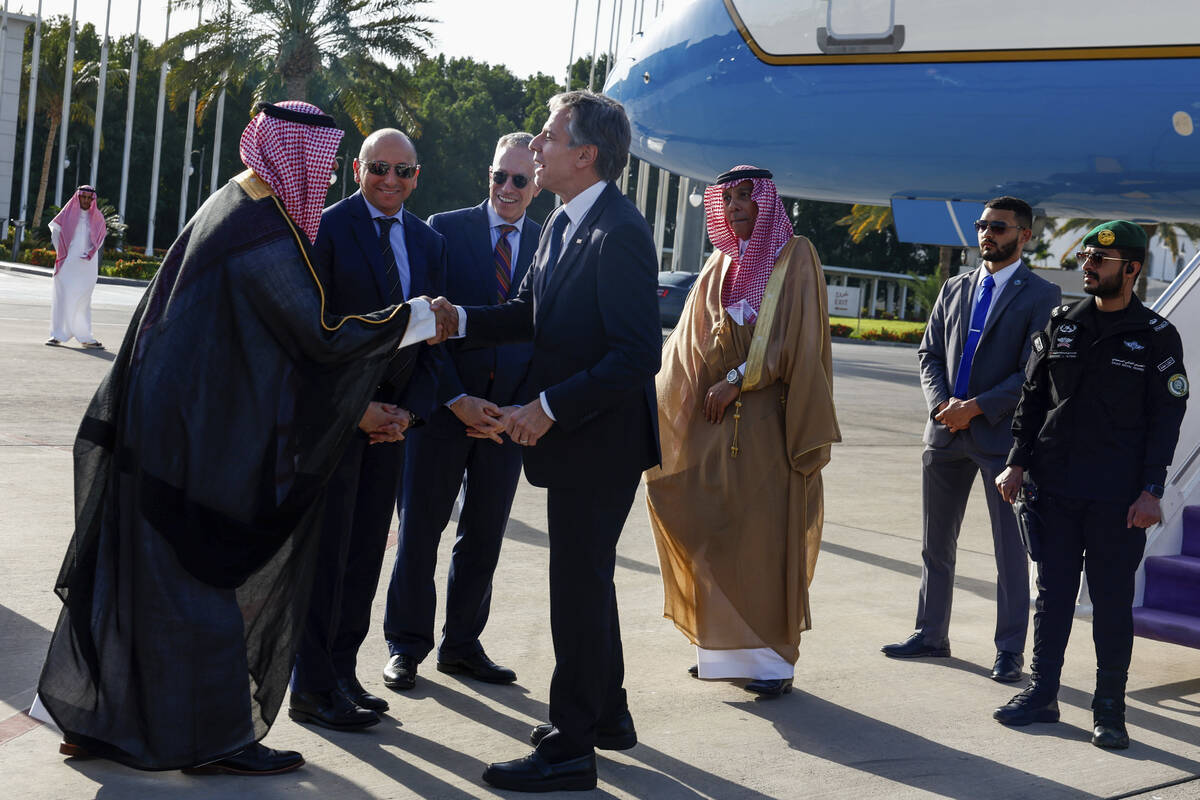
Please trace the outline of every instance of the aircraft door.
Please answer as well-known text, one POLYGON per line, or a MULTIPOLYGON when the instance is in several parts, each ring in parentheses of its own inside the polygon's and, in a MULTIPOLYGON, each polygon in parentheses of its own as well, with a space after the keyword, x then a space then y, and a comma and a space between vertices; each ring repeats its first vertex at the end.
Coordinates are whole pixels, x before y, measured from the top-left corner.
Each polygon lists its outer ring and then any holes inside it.
POLYGON ((881 53, 899 52, 904 42, 904 26, 895 24, 895 0, 828 0, 827 25, 817 29, 817 39, 821 51, 830 54, 881 53))

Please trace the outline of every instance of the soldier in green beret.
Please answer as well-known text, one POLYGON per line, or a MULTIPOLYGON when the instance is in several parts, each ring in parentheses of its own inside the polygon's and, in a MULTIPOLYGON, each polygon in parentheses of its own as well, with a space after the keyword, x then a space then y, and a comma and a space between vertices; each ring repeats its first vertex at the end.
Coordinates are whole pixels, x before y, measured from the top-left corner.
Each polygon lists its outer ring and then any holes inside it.
POLYGON ((1036 335, 1013 425, 1014 445, 996 485, 1005 499, 1012 503, 1025 480, 1027 499, 1036 485, 1035 509, 1042 519, 1031 683, 993 716, 1007 726, 1059 720, 1057 693, 1082 570, 1086 569, 1093 606, 1093 628, 1097 665, 1092 744, 1121 750, 1130 744, 1124 722, 1126 679, 1132 653, 1134 577, 1145 547, 1145 528, 1161 520, 1160 501, 1186 407, 1188 387, 1180 338, 1174 326, 1133 297, 1133 288, 1145 263, 1147 238, 1141 226, 1122 220, 1098 225, 1084 239, 1078 257, 1088 298, 1054 310, 1046 330, 1036 335))

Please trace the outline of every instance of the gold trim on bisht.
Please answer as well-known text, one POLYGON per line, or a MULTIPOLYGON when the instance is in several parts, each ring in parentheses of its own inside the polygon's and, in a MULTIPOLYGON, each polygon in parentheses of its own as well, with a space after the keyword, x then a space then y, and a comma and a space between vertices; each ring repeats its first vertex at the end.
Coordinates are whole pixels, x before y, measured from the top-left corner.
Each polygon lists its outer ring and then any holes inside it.
POLYGON ((325 321, 325 312, 326 298, 324 288, 309 258, 298 228, 271 187, 251 169, 247 169, 232 179, 252 200, 260 200, 270 197, 286 222, 294 237, 301 255, 317 287, 320 298, 320 326, 327 331, 335 331, 351 319, 372 325, 381 325, 390 322, 405 304, 398 304, 390 315, 382 319, 372 319, 359 315, 347 315, 340 318, 336 325, 330 326, 325 321))

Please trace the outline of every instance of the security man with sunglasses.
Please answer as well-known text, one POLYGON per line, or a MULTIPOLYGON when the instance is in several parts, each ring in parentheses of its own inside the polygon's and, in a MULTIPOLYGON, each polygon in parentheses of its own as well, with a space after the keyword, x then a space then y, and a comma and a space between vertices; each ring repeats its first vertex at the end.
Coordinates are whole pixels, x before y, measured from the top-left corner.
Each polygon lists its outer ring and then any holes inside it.
POLYGON ((922 577, 914 632, 907 640, 883 646, 882 651, 892 658, 949 657, 949 629, 958 537, 974 478, 982 472, 997 568, 997 618, 994 636, 996 655, 990 678, 1011 683, 1021 679, 1029 615, 1028 561, 1012 510, 991 487, 1012 444, 1010 427, 1034 333, 1042 329, 1062 295, 1057 286, 1035 275, 1021 260, 1022 247, 1031 239, 1032 209, 1023 200, 1008 196, 989 200, 975 225, 983 266, 947 280, 932 310, 918 354, 922 386, 929 411, 924 436, 922 483, 923 514, 922 577))
MULTIPOLYGON (((522 447, 501 436, 500 407, 525 399, 516 397, 532 356, 532 343, 466 348, 458 340, 445 345, 447 355, 439 375, 440 406, 429 419, 429 424, 411 433, 407 443, 409 466, 403 480, 398 547, 388 590, 384 626, 390 656, 384 671, 385 685, 398 691, 414 688, 418 666, 435 647, 434 622, 437 597, 434 579, 438 546, 466 474, 466 484, 445 594, 445 622, 437 649, 437 669, 492 683, 515 682, 516 672, 491 662, 479 639, 489 617, 493 576, 521 470, 522 447)), ((539 191, 535 183, 531 133, 516 132, 499 138, 488 174, 489 197, 477 206, 432 215, 428 222, 447 242, 446 296, 459 305, 500 304, 517 291, 538 246, 542 226, 526 216, 526 210, 539 191)))
MULTIPOLYGON (((439 404, 437 378, 443 347, 422 344, 398 350, 329 483, 318 562, 309 610, 295 661, 289 714, 294 720, 337 730, 357 730, 377 723, 388 702, 364 689, 356 675, 357 653, 366 636, 404 465, 406 432, 430 418, 439 404)), ((362 314, 420 295, 436 296, 445 292, 446 241, 403 205, 417 186, 420 168, 413 143, 398 129, 381 129, 367 136, 353 165, 359 191, 324 210, 311 259, 326 291, 326 309, 335 314, 362 314)))
POLYGON ((1043 522, 1030 685, 993 714, 1004 725, 1058 721, 1057 693, 1082 570, 1086 570, 1093 607, 1093 634, 1097 663, 1092 744, 1106 748, 1127 748, 1129 741, 1124 722, 1124 695, 1133 642, 1132 606, 1136 571, 1143 554, 1146 527, 1159 521, 1167 469, 1172 461, 1189 391, 1179 333, 1168 321, 1144 306, 1132 293, 1145 259, 1147 236, 1140 226, 1123 220, 1098 225, 1085 238, 1078 256, 1088 299, 1054 309, 1045 331, 1037 333, 1013 424, 1014 444, 996 484, 1005 500, 1012 502, 1024 479, 1037 485, 1036 509, 1043 522))

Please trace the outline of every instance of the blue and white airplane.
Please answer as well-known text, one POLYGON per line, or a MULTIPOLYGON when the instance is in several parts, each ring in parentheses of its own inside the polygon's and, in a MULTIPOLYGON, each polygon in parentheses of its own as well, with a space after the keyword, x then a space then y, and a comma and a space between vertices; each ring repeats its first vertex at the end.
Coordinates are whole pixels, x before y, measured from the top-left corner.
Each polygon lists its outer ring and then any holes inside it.
POLYGON ((1138 4, 1092 0, 1010 0, 998 5, 948 0, 697 0, 672 4, 618 59, 605 91, 625 104, 634 126, 634 155, 672 172, 706 179, 739 162, 772 168, 783 194, 820 200, 891 205, 901 239, 936 244, 975 243, 970 226, 984 200, 1003 193, 1020 196, 1049 216, 1119 218, 1152 221, 1200 221, 1200 4, 1195 0, 1144 0, 1138 4))

